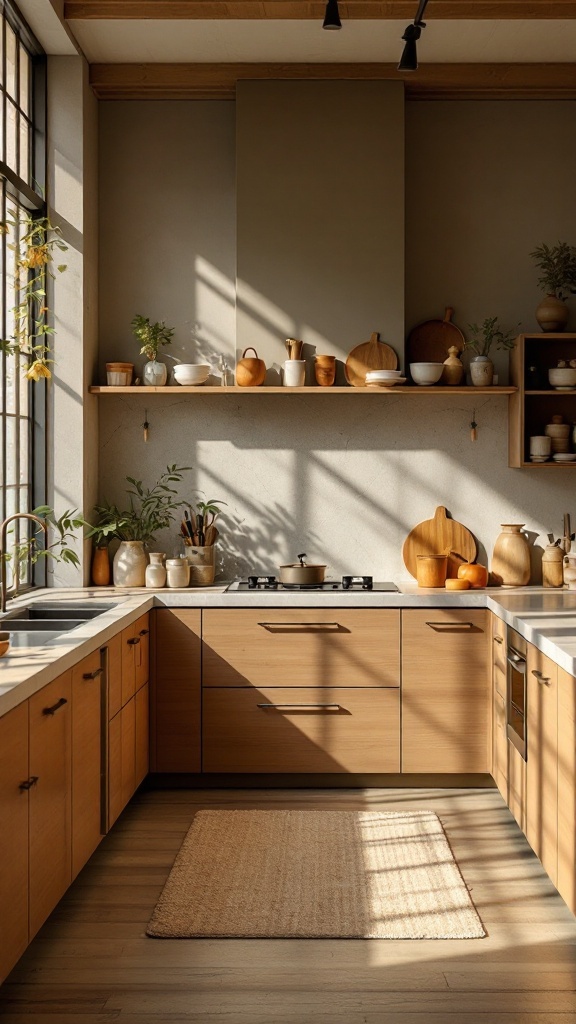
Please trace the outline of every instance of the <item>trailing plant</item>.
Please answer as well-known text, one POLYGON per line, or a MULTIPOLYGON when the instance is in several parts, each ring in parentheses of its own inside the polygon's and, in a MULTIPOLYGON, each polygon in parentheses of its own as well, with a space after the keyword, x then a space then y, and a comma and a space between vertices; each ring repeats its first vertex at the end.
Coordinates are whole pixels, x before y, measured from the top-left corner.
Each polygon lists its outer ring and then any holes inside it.
MULTIPOLYGON (((46 522, 47 534, 36 523, 34 533, 27 540, 14 542, 11 553, 7 551, 2 554, 4 561, 11 565, 16 588, 22 567, 28 562, 34 564, 41 560, 49 562, 65 562, 79 569, 80 561, 76 552, 69 543, 76 538, 74 532, 90 526, 77 509, 68 509, 58 517, 50 506, 43 505, 35 508, 31 512, 46 522), (42 547, 38 545, 38 537, 42 543, 42 547)), ((15 531, 16 522, 8 531, 9 535, 15 531)))
POLYGON ((492 345, 495 344, 497 349, 512 350, 515 345, 514 335, 520 323, 514 328, 504 331, 499 324, 498 317, 487 318, 480 324, 467 324, 472 337, 465 341, 465 349, 471 349, 481 356, 488 356, 492 345))
POLYGON ((546 243, 539 246, 529 254, 535 261, 537 266, 542 272, 537 283, 546 294, 555 295, 560 301, 565 301, 569 293, 576 293, 576 247, 559 241, 557 245, 549 247, 546 243))
POLYGON ((164 345, 170 344, 174 332, 174 328, 167 328, 164 321, 160 322, 151 323, 149 318, 146 318, 141 315, 135 315, 131 323, 134 334, 141 345, 140 354, 147 356, 148 360, 156 360, 159 348, 164 345))
POLYGON ((134 540, 149 543, 158 531, 168 528, 175 518, 174 514, 184 503, 178 496, 177 489, 170 485, 182 482, 184 472, 192 468, 169 465, 152 488, 144 487, 143 481, 127 476, 126 480, 132 486, 126 490, 128 497, 128 507, 121 510, 118 505, 105 502, 95 506, 94 510, 98 517, 98 524, 91 528, 90 536, 98 535, 118 538, 122 541, 134 540))
MULTIPOLYGON (((48 217, 35 217, 28 215, 22 220, 18 218, 15 210, 10 210, 8 219, 0 224, 0 233, 5 234, 13 233, 15 237, 21 232, 19 240, 8 244, 7 248, 14 254, 14 277, 18 302, 11 310, 13 318, 13 333, 11 338, 0 340, 0 350, 9 355, 21 354, 28 360, 25 370, 25 378, 36 381, 52 377, 49 364, 53 363, 51 337, 56 333, 50 323, 50 311, 47 301, 47 290, 48 278, 56 279, 52 269, 55 251, 67 251, 68 247, 63 240, 60 228, 53 225, 48 217)), ((59 264, 56 268, 60 274, 67 269, 66 264, 59 264)))

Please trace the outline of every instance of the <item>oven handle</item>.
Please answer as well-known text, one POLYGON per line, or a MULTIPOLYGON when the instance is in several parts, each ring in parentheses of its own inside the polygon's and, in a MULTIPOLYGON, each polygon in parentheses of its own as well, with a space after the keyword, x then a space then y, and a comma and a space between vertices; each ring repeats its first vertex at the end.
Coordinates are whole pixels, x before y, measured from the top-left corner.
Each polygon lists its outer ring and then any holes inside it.
POLYGON ((507 661, 510 665, 513 668, 520 673, 525 674, 526 672, 526 661, 524 657, 513 648, 508 648, 507 661))

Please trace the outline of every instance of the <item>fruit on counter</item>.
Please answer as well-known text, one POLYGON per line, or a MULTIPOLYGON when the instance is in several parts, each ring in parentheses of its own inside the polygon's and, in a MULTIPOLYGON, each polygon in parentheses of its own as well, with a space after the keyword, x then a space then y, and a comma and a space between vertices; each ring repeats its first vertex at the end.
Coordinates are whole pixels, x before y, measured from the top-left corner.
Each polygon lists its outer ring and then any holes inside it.
POLYGON ((453 591, 463 591, 471 588, 472 585, 469 579, 463 578, 465 579, 447 579, 445 583, 445 589, 453 591))
POLYGON ((488 582, 488 568, 478 563, 464 563, 458 567, 458 580, 468 580, 472 589, 480 589, 486 587, 488 582))

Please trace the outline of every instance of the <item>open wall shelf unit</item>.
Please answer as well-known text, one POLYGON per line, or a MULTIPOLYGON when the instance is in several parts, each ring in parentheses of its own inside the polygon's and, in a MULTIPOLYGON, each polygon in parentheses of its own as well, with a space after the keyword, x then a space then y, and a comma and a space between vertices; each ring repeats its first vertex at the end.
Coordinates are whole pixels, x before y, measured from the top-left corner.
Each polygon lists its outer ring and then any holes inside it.
POLYGON ((543 435, 545 426, 554 414, 561 414, 567 422, 572 424, 576 422, 576 388, 569 390, 557 390, 548 386, 548 370, 556 366, 559 359, 569 360, 576 359, 576 334, 572 333, 540 333, 522 334, 517 338, 515 347, 511 353, 510 366, 511 380, 517 389, 510 398, 509 411, 509 466, 516 468, 528 468, 536 470, 555 468, 561 470, 576 469, 576 461, 571 463, 557 463, 551 460, 543 463, 531 463, 529 451, 530 435, 543 435))
POLYGON ((462 386, 401 386, 386 388, 340 386, 322 387, 306 386, 302 387, 262 386, 257 387, 221 386, 183 386, 178 385, 161 387, 143 386, 118 387, 110 386, 91 386, 89 392, 96 395, 139 394, 155 394, 166 395, 186 393, 200 395, 210 394, 224 396, 228 395, 253 394, 263 395, 272 394, 284 395, 299 394, 313 395, 324 394, 339 394, 356 395, 360 394, 399 395, 468 395, 472 396, 481 394, 492 395, 511 395, 518 389, 514 386, 498 386, 484 387, 462 386))

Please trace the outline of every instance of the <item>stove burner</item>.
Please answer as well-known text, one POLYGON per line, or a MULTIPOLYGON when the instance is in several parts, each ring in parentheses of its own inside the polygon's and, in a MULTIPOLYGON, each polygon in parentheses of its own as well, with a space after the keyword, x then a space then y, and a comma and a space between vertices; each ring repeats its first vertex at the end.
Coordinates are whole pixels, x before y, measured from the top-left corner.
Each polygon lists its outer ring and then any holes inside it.
POLYGON ((265 576, 249 575, 248 578, 248 589, 269 589, 274 590, 278 589, 279 583, 274 575, 265 576))
POLYGON ((342 578, 342 588, 346 590, 356 586, 361 586, 361 589, 366 590, 371 590, 373 587, 373 576, 354 576, 344 575, 342 578))
POLYGON ((372 590, 374 585, 372 576, 364 575, 360 576, 344 575, 340 581, 328 580, 318 584, 290 584, 282 583, 273 575, 248 575, 246 584, 240 580, 239 587, 248 589, 267 590, 311 591, 346 590, 355 589, 372 590))

